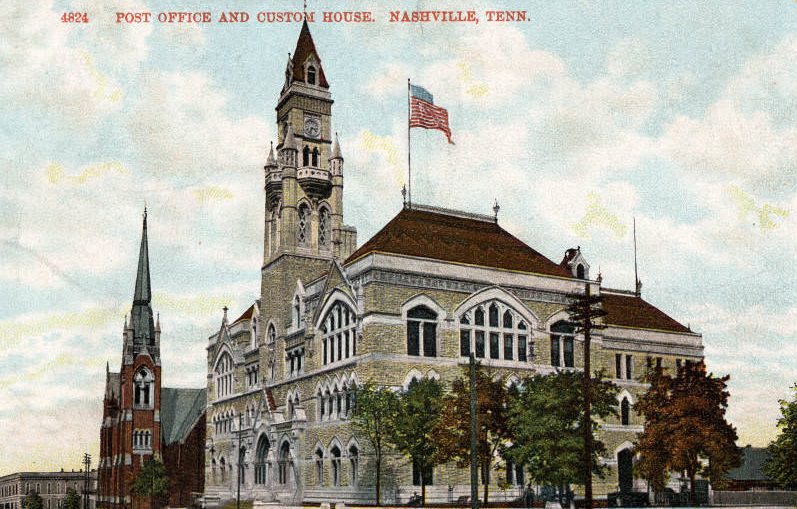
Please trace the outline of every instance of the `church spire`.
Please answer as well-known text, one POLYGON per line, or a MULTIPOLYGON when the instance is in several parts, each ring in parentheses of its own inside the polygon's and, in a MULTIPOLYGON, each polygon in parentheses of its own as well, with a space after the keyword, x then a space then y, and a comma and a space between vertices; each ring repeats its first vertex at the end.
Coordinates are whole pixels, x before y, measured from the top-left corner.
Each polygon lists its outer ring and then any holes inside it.
POLYGON ((133 330, 134 344, 151 343, 155 341, 155 330, 152 310, 150 305, 151 301, 151 292, 147 232, 147 212, 145 207, 144 211, 142 233, 133 304, 131 311, 131 326, 133 330))
POLYGON ((298 81, 328 89, 329 85, 325 76, 319 55, 317 51, 306 19, 304 19, 295 50, 291 58, 291 81, 298 81))

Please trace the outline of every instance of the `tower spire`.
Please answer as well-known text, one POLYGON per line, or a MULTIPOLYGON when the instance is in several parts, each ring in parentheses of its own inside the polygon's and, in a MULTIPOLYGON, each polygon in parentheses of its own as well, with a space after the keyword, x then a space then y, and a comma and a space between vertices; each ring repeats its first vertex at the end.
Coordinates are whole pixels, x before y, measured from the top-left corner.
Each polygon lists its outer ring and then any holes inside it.
POLYGON ((147 225, 147 212, 145 207, 143 218, 142 234, 140 248, 133 304, 131 311, 131 321, 130 325, 133 330, 134 344, 150 343, 155 341, 155 331, 151 301, 151 291, 148 252, 147 225))

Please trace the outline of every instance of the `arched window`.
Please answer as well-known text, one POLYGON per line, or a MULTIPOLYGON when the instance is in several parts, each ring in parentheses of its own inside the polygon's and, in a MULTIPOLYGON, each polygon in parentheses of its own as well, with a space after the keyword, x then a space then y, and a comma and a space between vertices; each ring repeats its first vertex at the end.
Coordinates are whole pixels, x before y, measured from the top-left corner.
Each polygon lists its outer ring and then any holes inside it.
POLYGON ((350 445, 348 453, 350 463, 351 473, 350 479, 351 479, 350 484, 355 487, 358 485, 359 475, 359 451, 356 445, 350 445))
POLYGON ((410 309, 407 313, 407 355, 433 357, 437 356, 437 343, 436 336, 437 314, 427 306, 420 305, 410 309))
POLYGON ((332 469, 332 486, 340 486, 341 470, 340 472, 341 464, 341 451, 337 446, 333 446, 330 452, 332 457, 331 461, 332 469))
POLYGON ((253 349, 257 346, 258 324, 257 319, 258 318, 254 317, 253 318, 251 322, 251 343, 250 347, 253 349))
POLYGON ((271 345, 273 345, 276 341, 276 332, 274 327, 272 323, 268 329, 267 339, 267 343, 271 345))
POLYGON ((630 425, 630 404, 627 398, 625 396, 621 402, 621 425, 630 425))
POLYGON ((316 71, 315 67, 311 65, 311 66, 308 67, 307 72, 307 83, 311 85, 315 85, 316 83, 316 71))
POLYGON ((322 323, 321 330, 323 335, 322 340, 322 362, 324 365, 358 355, 357 354, 356 325, 356 315, 350 307, 341 301, 337 301, 329 310, 322 323))
POLYGON ((266 484, 267 474, 267 459, 270 446, 268 439, 265 435, 261 435, 258 441, 256 450, 255 471, 255 484, 266 484))
POLYGON ((551 326, 551 365, 558 367, 574 367, 574 327, 565 321, 560 321, 551 326))
POLYGON ((233 392, 234 384, 233 376, 234 364, 232 359, 229 353, 225 352, 218 361, 215 370, 215 379, 217 398, 221 398, 230 394, 233 392))
POLYGON ((308 228, 310 220, 310 210, 307 204, 303 203, 299 206, 298 213, 299 214, 298 221, 297 239, 300 246, 306 247, 309 242, 309 232, 308 228))
POLYGON ((302 153, 302 160, 303 166, 309 166, 310 164, 310 150, 308 146, 305 146, 302 153))
POLYGON ((325 398, 320 388, 319 387, 317 395, 317 403, 319 411, 319 420, 325 420, 326 409, 325 398))
POLYGON ((320 447, 316 449, 314 456, 315 458, 315 463, 317 482, 317 486, 323 486, 324 482, 323 475, 323 452, 320 447))
POLYGON ((283 485, 288 483, 289 479, 290 459, 290 447, 287 441, 282 444, 280 450, 279 459, 278 480, 279 484, 283 485))
POLYGON ((134 403, 136 407, 145 408, 151 408, 154 403, 154 379, 149 370, 145 368, 141 368, 134 377, 134 403))
POLYGON ((578 264, 576 270, 576 277, 580 279, 585 279, 585 269, 583 264, 578 264))
POLYGON ((483 358, 487 356, 492 359, 515 360, 525 362, 529 360, 529 352, 534 348, 530 345, 528 325, 520 314, 508 305, 500 301, 495 300, 487 303, 481 304, 460 316, 460 355, 464 357, 473 352, 477 358, 483 358), (485 324, 485 313, 487 320, 485 324))
POLYGON ((328 248, 331 240, 330 235, 330 216, 329 211, 326 207, 322 207, 319 212, 319 223, 318 230, 319 246, 323 248, 328 248))
POLYGON ((319 159, 319 153, 318 148, 314 148, 312 151, 312 166, 314 167, 318 167, 319 159))

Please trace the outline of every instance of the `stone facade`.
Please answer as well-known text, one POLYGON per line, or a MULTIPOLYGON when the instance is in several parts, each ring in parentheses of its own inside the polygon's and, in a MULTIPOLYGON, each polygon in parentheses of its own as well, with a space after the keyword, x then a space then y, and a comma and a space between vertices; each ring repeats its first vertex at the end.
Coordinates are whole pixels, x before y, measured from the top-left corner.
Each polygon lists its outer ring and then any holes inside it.
MULTIPOLYGON (((297 504, 304 502, 373 502, 374 478, 370 445, 352 432, 348 419, 353 389, 367 381, 396 388, 406 387, 413 378, 434 377, 448 383, 461 375, 473 350, 483 365, 510 384, 532 374, 579 369, 583 364, 583 338, 565 326, 567 305, 589 285, 592 294, 604 295, 608 327, 593 335, 591 363, 621 387, 617 408, 630 407, 646 387, 638 380, 649 364, 674 369, 677 363, 702 358, 702 338, 642 299, 640 293, 603 288, 600 277, 590 279, 589 265, 579 249, 568 249, 561 263, 554 263, 502 229, 495 217, 409 204, 381 231, 355 251, 356 231, 342 223, 343 157, 330 127, 332 102, 318 55, 305 23, 287 72, 277 111, 280 141, 265 164, 266 209, 261 298, 236 320, 228 321, 226 310, 219 330, 208 339, 206 502, 211 506, 236 497, 240 484, 241 499, 297 504)), ((620 418, 604 423, 600 433, 611 455, 604 459, 611 472, 594 486, 598 497, 618 488, 628 449, 642 427, 640 417, 627 410, 620 418)), ((420 488, 413 485, 412 467, 404 457, 391 454, 383 468, 385 503, 404 503, 420 488)), ((450 464, 436 467, 426 498, 442 503, 469 494, 469 473, 450 464)), ((502 471, 493 476, 495 499, 518 497, 524 476, 502 471), (496 485, 505 479, 512 487, 503 492, 496 485)))
POLYGON ((30 493, 37 493, 42 497, 43 509, 63 509, 68 489, 73 489, 81 498, 81 508, 85 507, 85 497, 87 492, 89 497, 89 509, 95 509, 94 495, 96 492, 97 470, 90 470, 88 478, 88 485, 86 490, 86 473, 82 471, 63 471, 57 472, 19 472, 0 477, 0 509, 22 509, 24 498, 30 493))

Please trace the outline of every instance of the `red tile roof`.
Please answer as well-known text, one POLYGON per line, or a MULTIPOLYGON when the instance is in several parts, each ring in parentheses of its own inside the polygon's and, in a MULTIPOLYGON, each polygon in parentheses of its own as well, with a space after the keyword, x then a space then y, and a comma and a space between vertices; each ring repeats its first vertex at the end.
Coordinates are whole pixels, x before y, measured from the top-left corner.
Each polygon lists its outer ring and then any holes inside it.
POLYGON ((302 26, 295 50, 292 56, 292 65, 293 63, 292 73, 293 81, 305 81, 304 72, 304 63, 310 55, 314 55, 319 64, 318 67, 318 85, 324 88, 329 88, 321 63, 321 59, 317 52, 306 19, 302 26))
POLYGON ((254 311, 254 304, 253 304, 240 316, 232 323, 236 323, 246 319, 250 319, 253 315, 254 311))
POLYGON ((606 324, 626 327, 652 329, 674 332, 688 333, 693 331, 675 320, 659 309, 636 295, 625 295, 602 292, 603 308, 609 314, 603 319, 606 324))
POLYGON ((347 264, 369 253, 379 252, 434 259, 444 261, 571 278, 571 273, 522 242, 488 218, 483 219, 450 213, 414 208, 404 208, 384 227, 347 259, 347 264))

